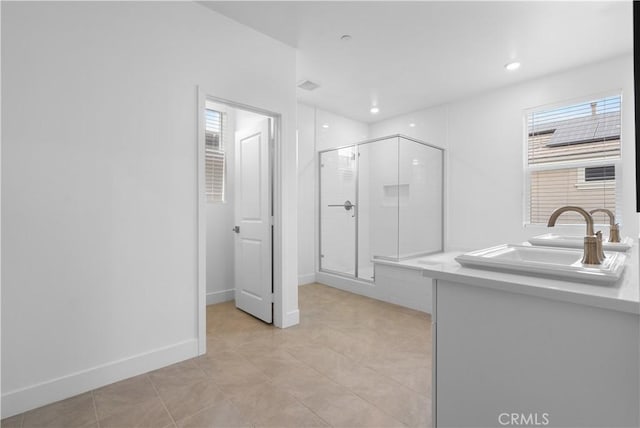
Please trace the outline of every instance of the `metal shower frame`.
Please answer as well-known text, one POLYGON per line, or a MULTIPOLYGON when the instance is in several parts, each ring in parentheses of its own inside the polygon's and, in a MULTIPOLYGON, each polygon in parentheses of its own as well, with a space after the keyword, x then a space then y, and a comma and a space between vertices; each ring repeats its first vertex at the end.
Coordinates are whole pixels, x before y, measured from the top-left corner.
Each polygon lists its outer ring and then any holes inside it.
MULTIPOLYGON (((444 192, 445 188, 445 149, 441 147, 401 134, 393 134, 387 136, 364 140, 355 143, 318 151, 318 171, 317 175, 318 179, 318 207, 317 211, 318 219, 318 255, 317 259, 318 267, 318 272, 326 273, 369 283, 375 282, 375 272, 373 280, 358 278, 359 235, 359 146, 394 138, 398 138, 398 161, 400 156, 400 138, 420 144, 424 146, 439 150, 441 154, 442 169, 441 186, 441 216, 442 220, 441 239, 441 246, 440 251, 444 251, 445 215, 445 196, 444 192), (355 218, 355 263, 353 275, 342 272, 325 269, 322 268, 322 177, 322 154, 346 148, 354 148, 356 164, 355 169, 355 202, 354 206, 355 218)), ((400 168, 398 168, 398 184, 400 179, 400 168)), ((419 256, 418 253, 410 256, 413 257, 419 256)), ((431 252, 426 252, 421 255, 431 254, 431 252)), ((398 223, 400 217, 398 214, 398 223)))

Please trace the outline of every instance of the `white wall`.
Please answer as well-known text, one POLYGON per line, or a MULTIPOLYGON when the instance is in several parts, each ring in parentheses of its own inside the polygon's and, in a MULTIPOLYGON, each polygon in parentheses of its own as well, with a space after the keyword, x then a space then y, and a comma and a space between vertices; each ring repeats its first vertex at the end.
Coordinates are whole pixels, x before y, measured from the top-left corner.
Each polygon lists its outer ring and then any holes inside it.
MULTIPOLYGON (((637 226, 635 210, 635 150, 633 84, 633 61, 631 55, 521 84, 452 104, 449 108, 450 185, 449 190, 450 239, 448 244, 453 248, 480 248, 505 242, 517 242, 546 231, 546 226, 523 227, 523 179, 523 111, 528 108, 577 99, 614 90, 622 90, 622 204, 622 230, 624 235, 637 237, 637 226)), ((582 226, 576 232, 583 232, 582 226)))
MULTIPOLYGON (((406 134, 447 148, 446 237, 446 247, 450 249, 474 249, 507 242, 519 242, 546 231, 544 226, 523 226, 523 178, 523 113, 525 109, 576 99, 622 89, 623 96, 622 139, 622 229, 625 236, 637 237, 638 231, 635 210, 635 173, 634 156, 635 150, 633 84, 633 56, 625 56, 482 94, 434 108, 408 114, 372 125, 372 137, 395 132, 406 134), (416 127, 409 127, 409 123, 415 123, 416 127)), ((581 229, 572 229, 573 233, 581 233, 581 229)))
POLYGON ((317 161, 315 149, 315 108, 298 103, 297 118, 298 185, 298 248, 299 252, 298 265, 298 284, 305 284, 314 282, 317 256, 316 239, 316 190, 315 186, 317 173, 317 161))
POLYGON ((320 151, 339 147, 356 143, 365 140, 369 138, 369 128, 367 124, 362 122, 357 121, 329 112, 317 108, 316 113, 316 150, 320 151), (326 124, 328 128, 322 126, 326 124))
POLYGON ((404 115, 373 123, 370 126, 370 134, 371 138, 376 138, 396 134, 400 134, 415 138, 439 147, 446 148, 447 140, 447 106, 445 105, 409 113, 404 115), (414 124, 413 128, 410 124, 414 124))
POLYGON ((192 2, 86 2, 52 3, 2 2, 2 143, 2 409, 4 417, 197 354, 197 194, 196 190, 197 84, 207 93, 282 114, 283 142, 280 171, 283 196, 275 202, 282 219, 276 241, 282 243, 283 257, 275 267, 276 277, 282 277, 282 297, 276 301, 276 325, 297 323, 297 251, 295 143, 295 54, 294 50, 192 2))

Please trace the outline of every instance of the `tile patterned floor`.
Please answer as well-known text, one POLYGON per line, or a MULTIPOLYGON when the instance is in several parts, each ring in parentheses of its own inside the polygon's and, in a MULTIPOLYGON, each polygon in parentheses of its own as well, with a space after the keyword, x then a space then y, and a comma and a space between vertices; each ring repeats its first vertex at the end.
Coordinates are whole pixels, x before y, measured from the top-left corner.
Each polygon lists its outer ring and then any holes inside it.
POLYGON ((240 311, 230 302, 207 307, 207 355, 129 379, 3 420, 2 428, 22 427, 63 428, 122 428, 145 427, 154 428, 219 427, 431 427, 431 324, 429 315, 344 292, 318 283, 299 287, 300 325, 284 330, 267 325, 240 311))

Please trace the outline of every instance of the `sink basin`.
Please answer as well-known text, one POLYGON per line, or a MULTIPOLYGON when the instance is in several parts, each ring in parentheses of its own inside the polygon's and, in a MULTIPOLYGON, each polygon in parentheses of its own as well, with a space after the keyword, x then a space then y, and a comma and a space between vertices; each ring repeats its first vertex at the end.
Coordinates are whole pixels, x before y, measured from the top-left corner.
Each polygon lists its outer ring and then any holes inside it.
POLYGON ((534 246, 505 244, 498 246, 466 253, 456 257, 456 261, 463 266, 468 267, 515 273, 530 274, 591 284, 610 284, 616 282, 621 276, 625 266, 626 256, 619 252, 612 252, 606 253, 606 260, 600 265, 589 265, 581 263, 583 251, 575 249, 539 247, 534 246))
MULTIPOLYGON (((559 235, 548 233, 549 234, 539 235, 528 240, 533 245, 583 249, 584 236, 577 236, 559 235)), ((632 248, 633 240, 628 237, 622 238, 620 243, 614 243, 606 242, 609 237, 603 237, 603 249, 606 251, 614 251, 625 252, 632 248)))

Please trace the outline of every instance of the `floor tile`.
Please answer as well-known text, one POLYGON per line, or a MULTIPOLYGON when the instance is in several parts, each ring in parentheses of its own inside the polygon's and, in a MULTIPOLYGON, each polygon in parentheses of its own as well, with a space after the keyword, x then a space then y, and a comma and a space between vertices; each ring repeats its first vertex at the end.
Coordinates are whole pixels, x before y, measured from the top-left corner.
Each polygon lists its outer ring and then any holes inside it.
POLYGON ((172 420, 159 397, 155 397, 139 402, 134 405, 122 406, 116 410, 105 416, 100 418, 99 424, 101 428, 152 428, 163 427, 172 424, 172 420))
POLYGON ((206 379, 220 386, 225 385, 242 385, 258 383, 267 380, 267 377, 255 366, 240 356, 234 353, 229 353, 220 356, 220 358, 211 358, 207 357, 198 359, 196 363, 205 374, 206 379))
POLYGON ((70 428, 90 426, 96 422, 96 418, 94 404, 92 394, 89 392, 24 413, 23 428, 38 428, 43 427, 58 428, 70 428))
POLYGON ((256 426, 288 427, 309 426, 327 426, 327 424, 286 391, 269 382, 265 382, 257 385, 252 385, 233 391, 230 396, 233 403, 238 409, 243 414, 256 426))
POLYGON ((345 390, 341 393, 329 392, 320 392, 309 395, 302 400, 304 404, 326 421, 333 427, 353 428, 358 427, 404 427, 404 424, 383 412, 378 408, 352 393, 345 390))
POLYGON ((168 410, 175 420, 182 419, 214 404, 225 400, 225 396, 222 392, 213 382, 207 381, 203 381, 196 383, 183 386, 163 389, 160 393, 162 399, 168 410))
POLYGON ((141 375, 111 384, 93 391, 98 418, 103 418, 125 407, 138 405, 137 404, 148 400, 157 398, 156 391, 147 375, 141 375))
POLYGON ((20 414, 15 416, 3 419, 0 422, 0 427, 5 428, 20 428, 22 425, 24 414, 20 414))
POLYGON ((193 359, 192 359, 156 370, 149 373, 149 377, 156 388, 160 391, 172 388, 190 385, 206 379, 206 375, 193 359))
POLYGON ((178 421, 178 428, 215 428, 219 427, 223 428, 252 427, 252 425, 233 405, 229 400, 223 400, 197 413, 178 421))
POLYGON ((431 402, 427 397, 419 395, 415 392, 391 379, 385 377, 376 373, 366 377, 361 377, 358 379, 359 383, 354 385, 350 388, 355 394, 374 405, 386 413, 391 415, 402 422, 410 426, 426 427, 430 426, 431 408, 431 402))

